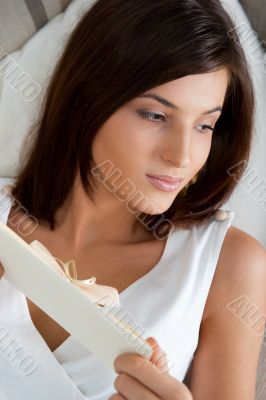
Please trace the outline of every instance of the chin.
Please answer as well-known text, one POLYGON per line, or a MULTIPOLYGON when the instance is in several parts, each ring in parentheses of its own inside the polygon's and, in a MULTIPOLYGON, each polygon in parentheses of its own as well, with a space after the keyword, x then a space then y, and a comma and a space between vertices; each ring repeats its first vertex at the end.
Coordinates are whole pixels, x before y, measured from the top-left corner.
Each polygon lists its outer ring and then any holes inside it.
POLYGON ((154 202, 150 201, 149 203, 150 205, 143 210, 140 210, 141 212, 152 215, 157 215, 162 214, 168 210, 171 205, 171 202, 169 205, 169 201, 167 204, 163 204, 163 202, 160 204, 158 201, 156 205, 156 202, 154 202))

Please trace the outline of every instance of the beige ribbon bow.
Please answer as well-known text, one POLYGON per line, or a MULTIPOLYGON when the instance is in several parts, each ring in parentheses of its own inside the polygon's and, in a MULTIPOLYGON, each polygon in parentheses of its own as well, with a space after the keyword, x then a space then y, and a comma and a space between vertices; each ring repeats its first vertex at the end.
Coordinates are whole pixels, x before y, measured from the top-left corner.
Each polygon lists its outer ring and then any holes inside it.
POLYGON ((43 244, 36 240, 35 240, 29 244, 34 251, 46 261, 65 279, 76 286, 83 291, 90 301, 99 305, 103 306, 112 307, 116 307, 120 305, 118 292, 116 288, 109 286, 102 285, 96 284, 96 279, 94 276, 89 279, 83 280, 77 280, 77 271, 76 266, 74 260, 69 260, 65 262, 53 256, 43 244))

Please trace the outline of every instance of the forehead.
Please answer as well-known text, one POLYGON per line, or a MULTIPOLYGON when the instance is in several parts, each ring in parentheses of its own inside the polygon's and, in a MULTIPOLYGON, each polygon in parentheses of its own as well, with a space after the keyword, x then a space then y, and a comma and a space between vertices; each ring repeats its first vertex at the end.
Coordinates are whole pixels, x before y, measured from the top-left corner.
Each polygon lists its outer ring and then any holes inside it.
MULTIPOLYGON (((144 95, 151 94, 155 94, 168 100, 171 104, 175 105, 178 111, 182 111, 183 108, 204 109, 211 109, 223 105, 224 100, 229 80, 229 72, 225 69, 203 74, 189 75, 156 87, 144 93, 144 95)), ((175 108, 170 106, 166 104, 169 108, 175 108)))

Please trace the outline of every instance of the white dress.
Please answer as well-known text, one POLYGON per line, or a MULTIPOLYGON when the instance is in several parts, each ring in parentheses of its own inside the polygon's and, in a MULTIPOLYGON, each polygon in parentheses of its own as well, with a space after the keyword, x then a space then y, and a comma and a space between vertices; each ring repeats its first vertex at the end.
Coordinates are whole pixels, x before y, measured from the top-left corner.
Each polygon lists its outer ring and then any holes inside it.
MULTIPOLYGON (((169 373, 178 380, 183 381, 197 347, 201 322, 205 305, 225 235, 233 219, 235 213, 229 210, 221 214, 217 213, 201 226, 186 229, 176 228, 168 238, 164 252, 160 260, 150 271, 133 283, 119 294, 124 320, 135 321, 143 334, 155 337, 163 350, 167 353, 168 359, 169 373)), ((60 400, 79 400, 83 399, 100 400, 107 400, 116 390, 113 383, 117 375, 113 370, 109 369, 93 354, 82 346, 72 335, 52 353, 31 320, 25 296, 3 277, 0 281, 0 400, 60 400)), ((9 178, 0 178, 0 221, 6 224, 11 207, 11 197, 3 187, 14 182, 9 178)), ((0 244, 0 261, 1 259, 1 242, 0 244)))

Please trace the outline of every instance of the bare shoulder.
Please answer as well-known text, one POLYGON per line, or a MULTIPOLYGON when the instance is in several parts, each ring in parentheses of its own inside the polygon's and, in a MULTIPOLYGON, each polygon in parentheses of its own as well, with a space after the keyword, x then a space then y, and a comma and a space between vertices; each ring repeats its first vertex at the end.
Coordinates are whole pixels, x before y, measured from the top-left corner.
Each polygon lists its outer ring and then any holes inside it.
POLYGON ((263 338, 266 315, 266 252, 262 245, 254 238, 240 229, 232 226, 227 231, 220 253, 214 276, 207 300, 201 325, 198 346, 193 360, 189 386, 193 395, 198 400, 225 400, 229 399, 240 400, 249 400, 255 398, 256 374, 260 350, 263 338))
MULTIPOLYGON (((262 245, 253 237, 237 227, 231 226, 227 232, 221 249, 214 277, 206 304, 203 319, 207 318, 212 314, 218 311, 219 305, 224 304, 224 302, 238 296, 250 296, 254 301, 260 297, 260 302, 262 294, 259 290, 266 292, 266 251, 262 245)), ((266 294, 265 296, 265 309, 266 307, 266 294)))

